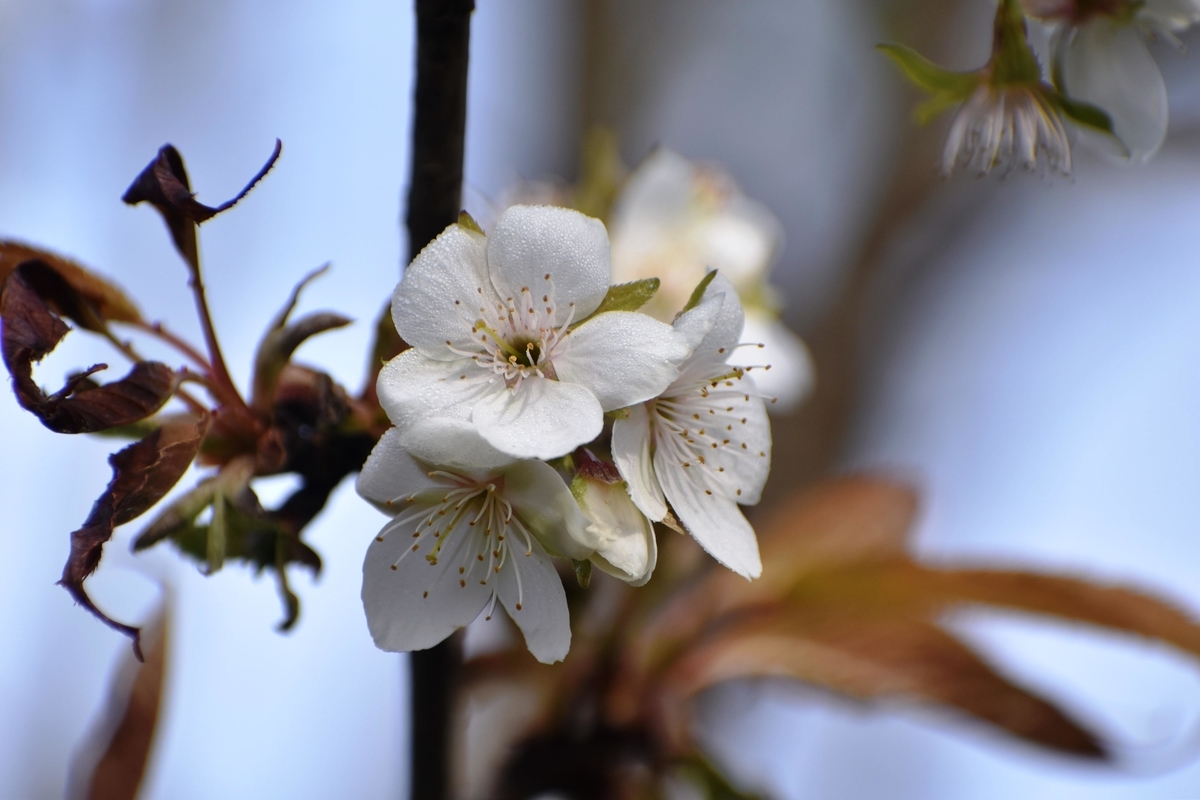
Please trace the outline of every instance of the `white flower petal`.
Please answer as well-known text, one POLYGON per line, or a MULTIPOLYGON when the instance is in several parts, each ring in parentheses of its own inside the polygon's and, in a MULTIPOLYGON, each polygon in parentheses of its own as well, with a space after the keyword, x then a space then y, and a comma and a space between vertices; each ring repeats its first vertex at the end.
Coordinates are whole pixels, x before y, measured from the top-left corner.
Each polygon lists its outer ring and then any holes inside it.
POLYGON ((772 443, 769 419, 762 399, 757 396, 753 380, 744 376, 740 381, 733 379, 734 387, 721 386, 711 391, 705 402, 718 413, 708 417, 712 419, 723 419, 732 430, 718 429, 715 434, 720 438, 713 441, 717 446, 706 450, 706 464, 702 467, 707 476, 708 488, 719 489, 729 500, 744 505, 758 504, 770 471, 772 443))
POLYGON ((770 407, 772 412, 785 413, 793 409, 811 393, 815 383, 815 371, 810 353, 802 340, 778 320, 764 312, 751 310, 746 312, 745 326, 742 335, 743 343, 762 343, 763 347, 743 346, 736 349, 728 360, 732 366, 753 367, 770 366, 770 370, 758 369, 753 370, 754 381, 762 392, 777 401, 770 407))
POLYGON ((435 482, 428 477, 427 470, 414 460, 402 446, 400 432, 393 428, 384 433, 373 449, 356 480, 356 492, 384 512, 394 516, 402 510, 396 504, 400 499, 436 488, 435 482))
POLYGON ((660 147, 649 154, 628 178, 613 209, 611 216, 612 237, 616 251, 618 241, 625 243, 635 251, 644 251, 656 248, 663 233, 687 221, 691 210, 697 170, 692 163, 676 152, 660 147))
POLYGON ((518 457, 548 459, 559 457, 597 437, 603 428, 603 411, 595 396, 583 386, 536 377, 527 377, 514 389, 507 389, 500 384, 497 391, 481 394, 473 410, 472 420, 487 441, 501 451, 518 457))
POLYGON ((502 298, 518 297, 524 287, 537 296, 552 296, 555 326, 565 324, 570 316, 577 321, 585 318, 597 308, 608 291, 611 273, 608 235, 603 223, 573 210, 543 206, 513 206, 502 214, 488 239, 488 257, 492 282, 502 298))
POLYGON ((655 470, 666 496, 679 519, 700 545, 721 564, 746 578, 753 579, 761 575, 762 566, 755 532, 733 501, 726 498, 718 488, 706 484, 706 473, 696 469, 696 465, 685 467, 665 457, 661 449, 655 456, 655 470))
POLYGON ((622 477, 627 483, 629 495, 637 507, 650 519, 657 522, 665 518, 667 510, 664 494, 654 473, 651 452, 651 435, 649 414, 644 404, 640 404, 631 408, 627 419, 618 419, 613 423, 612 446, 614 461, 622 477))
POLYGON ((483 314, 482 308, 494 308, 496 300, 488 271, 486 237, 455 224, 449 227, 419 253, 407 269, 393 296, 392 309, 393 320, 402 338, 427 357, 443 360, 453 360, 460 357, 447 348, 448 343, 458 349, 479 350, 471 335, 471 324, 483 314))
POLYGON ((569 650, 571 638, 569 614, 565 593, 557 571, 539 543, 533 538, 529 554, 515 541, 511 543, 509 554, 511 561, 500 573, 497 589, 499 598, 509 615, 522 631, 528 649, 538 661, 548 664, 563 660, 569 650))
POLYGON ((717 321, 724 303, 724 294, 720 294, 710 297, 706 297, 694 308, 678 316, 673 325, 676 331, 686 339, 690 353, 694 353, 714 327, 717 321))
POLYGON ((702 238, 706 265, 722 274, 740 291, 752 291, 762 284, 779 248, 782 237, 782 226, 770 211, 763 205, 740 194, 735 196, 703 227, 702 238))
POLYGON ((399 444, 412 456, 433 466, 446 467, 461 471, 490 470, 510 465, 514 462, 514 458, 497 450, 486 442, 470 422, 438 417, 421 421, 406 430, 399 438, 399 444))
MULTIPOLYGON (((1063 61, 1065 91, 1073 99, 1095 105, 1109 114, 1116 136, 1129 152, 1129 161, 1141 164, 1155 154, 1165 140, 1168 123, 1168 104, 1165 84, 1157 64, 1147 48, 1144 35, 1137 26, 1122 23, 1102 15, 1097 15, 1078 29, 1067 46, 1063 61)), ((1120 155, 1109 139, 1106 148, 1103 135, 1088 133, 1088 139, 1110 155, 1120 155)))
POLYGON ((451 362, 429 359, 413 348, 402 353, 384 366, 378 377, 377 388, 381 406, 395 425, 404 429, 421 420, 434 416, 465 420, 469 418, 471 410, 480 398, 505 391, 503 384, 492 381, 492 375, 478 368, 474 361, 466 358, 451 362))
POLYGON ((579 502, 591 522, 591 529, 599 540, 591 560, 601 570, 635 586, 645 585, 651 576, 657 557, 657 545, 652 523, 639 511, 630 498, 624 486, 619 483, 611 485, 600 481, 581 479, 583 484, 579 502))
POLYGON ((580 509, 566 484, 555 470, 541 461, 527 460, 515 463, 504 470, 504 497, 512 505, 514 512, 547 549, 557 555, 583 560, 588 558, 600 542, 590 529, 590 522, 580 509))
POLYGON ((472 542, 469 536, 459 529, 445 535, 451 537, 434 565, 424 557, 429 548, 422 545, 420 552, 410 552, 414 542, 412 535, 419 521, 413 521, 404 526, 386 532, 383 542, 375 540, 368 550, 363 568, 364 576, 362 598, 369 628, 376 645, 382 650, 397 652, 426 649, 441 642, 456 630, 470 624, 479 614, 492 594, 492 587, 480 585, 478 580, 466 581, 460 586, 459 567, 474 556, 466 550, 472 542))
POLYGON ((730 353, 740 343, 744 324, 744 314, 739 297, 728 279, 718 273, 706 289, 700 304, 695 308, 679 317, 674 324, 677 330, 687 329, 686 337, 691 340, 712 320, 712 325, 692 351, 698 354, 724 352, 730 353), (705 306, 717 298, 725 298, 713 316, 713 305, 705 306))
POLYGON ((555 370, 561 380, 583 386, 595 395, 604 411, 614 410, 657 397, 678 375, 678 365, 689 353, 686 341, 668 325, 637 312, 610 312, 598 315, 571 332, 554 359, 555 370))

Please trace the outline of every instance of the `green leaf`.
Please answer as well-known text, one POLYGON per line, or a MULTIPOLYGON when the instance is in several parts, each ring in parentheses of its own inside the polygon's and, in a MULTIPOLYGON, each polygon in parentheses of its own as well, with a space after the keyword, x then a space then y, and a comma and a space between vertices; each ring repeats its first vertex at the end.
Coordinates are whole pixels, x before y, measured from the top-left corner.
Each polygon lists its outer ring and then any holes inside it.
POLYGON ((717 275, 717 271, 714 270, 707 273, 703 279, 698 284, 691 295, 687 303, 681 311, 680 314, 686 313, 698 306, 703 298, 705 292, 717 275))
POLYGON ((1111 135, 1115 135, 1111 118, 1108 114, 1099 107, 1086 103, 1072 100, 1060 94, 1056 101, 1063 114, 1076 123, 1111 135))
POLYGON ((932 94, 946 96, 948 105, 964 100, 975 90, 981 79, 979 74, 975 72, 962 73, 945 69, 935 64, 910 48, 901 45, 881 44, 876 47, 894 61, 908 79, 919 88, 932 94))
POLYGON ((611 286, 601 304, 591 316, 612 311, 636 311, 646 304, 655 294, 658 290, 661 282, 659 278, 649 278, 628 283, 611 286))

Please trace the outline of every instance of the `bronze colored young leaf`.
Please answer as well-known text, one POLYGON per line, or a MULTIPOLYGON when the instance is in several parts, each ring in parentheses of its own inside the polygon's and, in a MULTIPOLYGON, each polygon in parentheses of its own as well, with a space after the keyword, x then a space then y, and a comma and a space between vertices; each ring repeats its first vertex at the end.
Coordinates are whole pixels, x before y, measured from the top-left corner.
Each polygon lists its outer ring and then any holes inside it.
POLYGON ((122 197, 123 201, 131 206, 145 201, 153 205, 163 217, 177 249, 194 271, 198 271, 199 265, 196 237, 196 226, 236 205, 271 169, 281 154, 282 142, 277 139, 274 151, 268 161, 235 198, 215 207, 206 206, 195 199, 190 187, 190 182, 180 153, 170 144, 164 145, 154 160, 141 172, 122 197))
POLYGON ((905 619, 864 619, 852 617, 812 620, 800 624, 779 616, 766 622, 747 625, 721 635, 688 652, 663 679, 662 683, 683 700, 722 681, 758 677, 792 678, 863 701, 915 702, 949 708, 983 720, 1027 741, 1076 756, 1103 759, 1107 753, 1097 737, 1052 704, 1000 676, 973 651, 947 633, 930 623, 905 619))
POLYGON ((309 274, 297 284, 287 302, 268 328, 256 351, 251 406, 257 410, 268 412, 275 398, 276 386, 283 371, 289 362, 295 350, 307 339, 320 333, 349 325, 354 320, 332 312, 318 312, 308 315, 289 325, 288 321, 303 288, 310 282, 329 269, 326 265, 309 274))
MULTIPOLYGON (((101 331, 103 322, 110 321, 137 323, 143 319, 134 302, 116 285, 68 259, 53 253, 16 242, 0 240, 0 287, 16 267, 30 261, 39 262, 46 269, 58 275, 79 297, 69 302, 73 305, 87 304, 86 312, 77 315, 60 306, 55 309, 63 316, 73 319, 77 324, 90 330, 101 331), (101 328, 94 325, 97 318, 101 323, 101 328)), ((39 288, 40 293, 54 305, 55 300, 39 288)))
POLYGON ((79 795, 90 800, 136 800, 143 780, 154 743, 163 694, 168 640, 167 614, 165 610, 147 628, 146 640, 149 644, 144 664, 131 660, 119 670, 110 687, 108 702, 93 738, 72 763, 72 784, 80 784, 79 795))
POLYGON ((141 658, 139 630, 111 619, 96 607, 87 594, 83 584, 99 564, 104 544, 111 538, 114 528, 138 517, 162 499, 178 481, 195 458, 209 425, 209 416, 198 417, 188 416, 169 420, 148 437, 110 456, 113 477, 105 491, 94 504, 84 525, 71 534, 71 551, 59 582, 83 606, 106 624, 132 638, 135 653, 141 658))
MULTIPOLYGON (((32 365, 46 356, 70 329, 51 309, 37 287, 58 293, 59 302, 68 306, 80 297, 39 262, 26 262, 11 273, 0 296, 0 316, 4 321, 0 346, 19 404, 38 417, 47 428, 60 433, 90 433, 137 422, 157 412, 175 392, 180 382, 180 375, 167 366, 157 362, 138 362, 122 380, 96 387, 89 380, 90 376, 107 367, 99 364, 82 373, 72 376, 61 390, 48 397, 32 378, 32 365)), ((83 306, 74 309, 78 314, 83 306)))

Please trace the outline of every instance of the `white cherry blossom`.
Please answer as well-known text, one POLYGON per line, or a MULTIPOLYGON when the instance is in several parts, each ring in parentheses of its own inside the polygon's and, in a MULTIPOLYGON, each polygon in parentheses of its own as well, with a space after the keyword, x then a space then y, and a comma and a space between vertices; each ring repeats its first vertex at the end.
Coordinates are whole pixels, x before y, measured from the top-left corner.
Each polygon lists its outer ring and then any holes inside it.
POLYGON ((613 279, 616 284, 656 276, 662 281, 658 294, 641 310, 669 323, 707 272, 714 269, 731 282, 746 308, 748 320, 755 330, 747 333, 766 346, 742 364, 737 353, 731 363, 749 366, 772 364, 772 371, 758 375, 761 390, 777 399, 776 410, 785 411, 795 407, 812 390, 814 370, 805 344, 781 322, 767 276, 782 247, 783 227, 767 207, 745 196, 729 177, 713 167, 699 165, 664 147, 650 154, 630 176, 614 205, 611 220, 613 279))
POLYGON ((1071 150, 1065 122, 1045 86, 1037 82, 993 86, 985 80, 955 114, 943 153, 942 172, 947 175, 960 167, 983 175, 994 170, 1003 174, 1018 167, 1037 172, 1046 171, 1069 174, 1072 168, 1071 150))
POLYGON ((377 646, 390 652, 428 649, 485 613, 489 619, 501 605, 523 633, 529 650, 538 660, 549 664, 563 659, 569 649, 571 634, 564 589, 547 551, 579 559, 591 557, 589 524, 559 474, 540 461, 514 459, 490 446, 466 422, 440 419, 417 423, 405 433, 393 428, 379 440, 358 478, 357 492, 392 517, 371 544, 365 558, 362 597, 370 631, 377 646))
POLYGON ((380 373, 378 389, 381 405, 401 430, 429 416, 447 417, 470 422, 490 445, 517 457, 556 458, 593 439, 602 431, 603 413, 656 397, 678 374, 678 364, 687 354, 686 343, 670 326, 638 312, 613 311, 594 314, 610 287, 609 241, 603 223, 574 211, 552 207, 512 206, 498 218, 490 237, 462 225, 452 225, 414 259, 394 294, 392 310, 398 333, 413 347, 388 363, 380 373))
POLYGON ((727 362, 739 343, 744 321, 742 308, 732 284, 718 274, 707 288, 699 305, 679 317, 674 326, 693 346, 692 355, 682 364, 680 375, 660 397, 632 408, 627 418, 613 423, 613 457, 636 506, 652 520, 662 521, 670 508, 699 544, 723 565, 750 579, 762 574, 756 534, 737 506, 757 504, 770 469, 771 435, 764 401, 750 376, 727 362))

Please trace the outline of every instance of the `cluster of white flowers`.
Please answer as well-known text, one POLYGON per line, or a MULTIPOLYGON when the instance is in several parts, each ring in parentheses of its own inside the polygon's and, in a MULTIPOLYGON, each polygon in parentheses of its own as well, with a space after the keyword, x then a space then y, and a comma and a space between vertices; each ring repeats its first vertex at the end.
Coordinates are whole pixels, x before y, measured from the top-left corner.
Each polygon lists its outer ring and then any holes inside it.
POLYGON ((658 558, 652 522, 678 520, 719 562, 750 579, 761 573, 757 541, 737 505, 757 503, 769 470, 771 440, 764 399, 745 367, 731 365, 745 319, 734 285, 716 271, 707 274, 671 325, 632 309, 650 294, 612 285, 608 234, 602 222, 563 208, 515 205, 504 212, 486 237, 469 218, 451 226, 413 260, 392 300, 394 324, 410 348, 384 367, 377 382, 380 402, 395 426, 380 441, 359 476, 358 492, 391 517, 369 548, 364 565, 363 602, 376 645, 391 652, 428 648, 500 604, 519 627, 533 656, 548 664, 566 657, 571 638, 565 592, 552 556, 586 563, 637 586, 649 580, 658 558))

